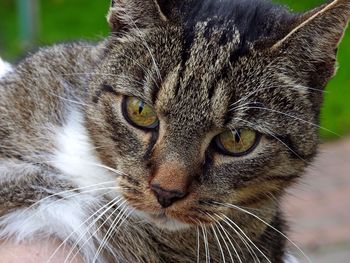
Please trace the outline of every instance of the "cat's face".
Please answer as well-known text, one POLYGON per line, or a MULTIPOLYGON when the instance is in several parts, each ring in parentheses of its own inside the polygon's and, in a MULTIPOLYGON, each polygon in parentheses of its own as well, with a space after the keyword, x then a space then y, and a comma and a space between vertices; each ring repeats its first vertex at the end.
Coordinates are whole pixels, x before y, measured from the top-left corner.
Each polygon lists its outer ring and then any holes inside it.
MULTIPOLYGON (((277 28, 275 33, 268 38, 265 32, 255 33, 254 38, 242 29, 239 23, 229 16, 218 17, 212 14, 191 19, 191 23, 177 13, 172 19, 162 4, 153 9, 151 4, 145 7, 152 14, 164 10, 152 25, 146 26, 141 23, 111 38, 105 59, 99 67, 97 78, 92 80, 91 86, 93 103, 89 110, 88 126, 99 157, 107 165, 121 172, 116 178, 120 191, 130 206, 136 208, 138 214, 147 218, 158 226, 173 229, 185 226, 212 222, 232 211, 226 204, 259 208, 274 197, 278 198, 286 187, 297 178, 316 152, 318 116, 324 85, 334 72, 334 60, 319 66, 323 70, 321 78, 314 79, 315 66, 304 65, 304 57, 294 57, 297 47, 296 42, 280 48, 278 43, 290 30, 277 28)), ((297 23, 296 16, 290 16, 284 23, 297 23)), ((110 16, 110 24, 116 25, 113 15, 113 6, 110 16)))

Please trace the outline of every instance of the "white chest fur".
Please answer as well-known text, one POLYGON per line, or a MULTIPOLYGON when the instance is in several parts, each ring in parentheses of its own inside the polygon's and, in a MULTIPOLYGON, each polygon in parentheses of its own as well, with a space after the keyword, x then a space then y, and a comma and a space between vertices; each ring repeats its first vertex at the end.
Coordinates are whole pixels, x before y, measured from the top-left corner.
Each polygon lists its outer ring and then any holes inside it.
POLYGON ((4 61, 0 58, 0 78, 1 78, 7 73, 11 71, 12 69, 11 65, 4 61))
MULTIPOLYGON (((61 172, 60 179, 67 181, 81 191, 79 193, 70 191, 59 193, 60 198, 58 199, 54 196, 40 201, 28 209, 24 209, 18 210, 0 218, 0 240, 9 238, 19 242, 25 240, 46 238, 50 235, 81 247, 81 254, 86 260, 93 258, 98 248, 95 241, 102 239, 101 235, 96 231, 97 224, 91 224, 92 219, 91 215, 103 206, 102 195, 111 192, 110 196, 113 196, 117 201, 118 196, 116 174, 103 165, 95 156, 88 136, 83 124, 83 117, 77 110, 73 110, 70 115, 64 127, 56 128, 56 138, 52 139, 56 141, 56 151, 49 162, 61 172), (94 239, 89 237, 94 234, 94 239)), ((105 262, 100 257, 96 262, 105 262)))
POLYGON ((84 122, 82 114, 77 110, 72 110, 65 126, 62 128, 57 130, 57 136, 56 140, 57 150, 52 159, 52 165, 62 172, 66 176, 76 185, 80 187, 87 187, 96 184, 107 183, 107 182, 116 184, 116 178, 118 177, 118 173, 111 168, 105 166, 97 159, 92 143, 91 143, 83 122, 84 122))
POLYGON ((297 259, 293 256, 288 254, 286 254, 284 258, 284 263, 298 263, 297 259))

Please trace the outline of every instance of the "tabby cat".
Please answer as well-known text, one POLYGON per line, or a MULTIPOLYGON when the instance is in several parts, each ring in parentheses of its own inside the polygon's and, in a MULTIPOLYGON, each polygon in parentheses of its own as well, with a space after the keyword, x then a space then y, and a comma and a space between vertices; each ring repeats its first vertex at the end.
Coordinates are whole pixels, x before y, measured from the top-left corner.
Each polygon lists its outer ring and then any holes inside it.
MULTIPOLYGON (((66 262, 79 255, 87 262, 153 263, 234 262, 293 262, 286 251, 289 240, 285 235, 286 227, 280 208, 280 200, 287 187, 296 182, 317 152, 320 109, 326 84, 335 73, 336 51, 350 17, 350 0, 337 0, 302 14, 291 13, 283 7, 260 0, 113 0, 108 15, 111 33, 108 38, 97 44, 78 42, 43 48, 26 58, 0 80, 0 239, 16 242, 54 238, 70 248, 66 262)), ((56 257, 54 252, 47 262, 51 262, 56 257)))

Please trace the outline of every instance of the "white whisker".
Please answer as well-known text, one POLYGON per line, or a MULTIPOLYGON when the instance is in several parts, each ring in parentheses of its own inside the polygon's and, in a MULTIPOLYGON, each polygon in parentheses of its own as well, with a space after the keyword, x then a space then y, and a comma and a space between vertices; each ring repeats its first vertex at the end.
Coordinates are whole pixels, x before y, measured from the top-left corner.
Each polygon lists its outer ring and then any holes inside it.
MULTIPOLYGON (((29 220, 35 217, 37 214, 42 213, 46 210, 47 210, 54 205, 60 202, 66 201, 68 199, 84 194, 93 192, 97 192, 103 190, 116 190, 120 188, 114 187, 105 187, 103 188, 98 188, 89 190, 81 191, 77 193, 62 197, 49 203, 50 204, 43 206, 45 207, 40 207, 40 206, 44 200, 45 199, 45 201, 49 201, 54 195, 50 196, 46 198, 40 200, 29 207, 25 208, 24 210, 20 212, 23 216, 31 209, 34 209, 34 206, 38 206, 39 208, 38 210, 34 211, 33 212, 30 216, 25 219, 29 220)), ((105 196, 106 193, 101 194, 105 196)), ((62 195, 62 192, 59 194, 62 195)))
POLYGON ((204 228, 203 224, 200 224, 202 231, 203 238, 205 249, 205 253, 206 263, 210 262, 210 259, 209 248, 207 236, 205 230, 205 226, 204 228))
MULTIPOLYGON (((72 257, 72 259, 71 260, 75 258, 79 253, 82 248, 94 237, 107 222, 113 214, 112 212, 106 219, 83 243, 77 250, 72 257)), ((120 199, 119 199, 114 202, 92 222, 90 224, 87 228, 87 230, 88 230, 92 227, 111 209, 122 200, 120 199)), ((83 239, 86 234, 88 234, 88 232, 89 231, 85 231, 75 242, 68 254, 64 263, 67 263, 67 259, 68 260, 70 255, 73 253, 74 249, 78 246, 79 242, 83 239)), ((122 204, 123 204, 127 201, 123 201, 122 204)), ((120 204, 118 207, 119 207, 122 205, 120 204)))
MULTIPOLYGON (((217 222, 217 223, 222 230, 222 231, 228 240, 238 259, 240 263, 242 263, 242 261, 235 246, 234 246, 230 237, 225 229, 220 222, 217 222)), ((233 263, 234 261, 232 257, 232 254, 230 253, 230 256, 233 263)), ((237 242, 236 245, 238 246, 237 242)), ((229 252, 231 251, 228 249, 229 252)))
POLYGON ((218 222, 219 223, 218 221, 214 226, 219 234, 219 235, 223 241, 230 258, 232 263, 234 263, 234 260, 231 252, 227 242, 226 241, 225 237, 223 236, 221 231, 218 226, 218 222))
POLYGON ((114 229, 118 226, 119 222, 120 222, 127 211, 126 209, 125 202, 124 205, 114 210, 112 214, 113 214, 120 209, 119 213, 116 216, 105 235, 96 252, 93 260, 92 261, 93 263, 96 262, 97 259, 105 245, 112 236, 114 231, 117 229, 114 229))
POLYGON ((228 220, 217 214, 216 215, 217 217, 231 228, 241 240, 247 249, 249 253, 254 260, 254 262, 256 262, 256 258, 257 259, 259 263, 260 261, 254 250, 246 240, 246 238, 239 233, 235 228, 228 220))
MULTIPOLYGON (((263 130, 269 135, 274 138, 282 144, 297 157, 302 161, 305 163, 307 163, 307 161, 303 158, 296 152, 292 149, 285 143, 283 141, 273 134, 273 132, 266 128, 263 130)), ((245 122, 251 125, 255 125, 253 123, 246 120, 239 118, 235 118, 240 121, 245 122)), ((267 121, 266 124, 268 124, 267 121)), ((257 126, 256 124, 255 126, 257 126)))
POLYGON ((250 105, 249 109, 258 109, 268 111, 275 113, 280 114, 287 117, 297 120, 303 123, 308 124, 315 127, 331 133, 341 138, 342 136, 326 128, 316 124, 303 119, 293 115, 276 110, 271 109, 263 107, 251 106, 250 105))
MULTIPOLYGON (((224 230, 224 228, 222 226, 218 220, 213 217, 213 216, 208 213, 206 213, 207 215, 208 216, 213 219, 216 223, 216 225, 215 226, 219 233, 221 237, 224 242, 230 257, 232 262, 234 262, 233 257, 227 243, 220 230, 217 226, 218 225, 224 230)), ((227 234, 226 235, 225 230, 224 233, 225 233, 227 238, 231 244, 231 245, 235 252, 239 259, 239 255, 238 255, 236 250, 227 234)))
POLYGON ((221 215, 224 217, 239 230, 239 233, 240 231, 242 235, 243 233, 243 235, 258 251, 269 263, 273 263, 270 260, 261 250, 246 234, 235 222, 225 215, 223 214, 221 215))
MULTIPOLYGON (((49 258, 47 261, 47 263, 49 263, 57 253, 69 240, 74 234, 90 220, 101 211, 111 204, 115 202, 118 199, 120 199, 120 197, 117 197, 111 200, 111 201, 100 208, 96 211, 76 228, 71 234, 66 237, 57 248, 49 258)), ((89 227, 88 226, 84 234, 84 235, 89 231, 89 227)), ((107 209, 106 211, 108 211, 107 209)))
POLYGON ((200 263, 200 237, 199 228, 200 227, 196 226, 197 234, 197 263, 200 263))
POLYGON ((224 204, 217 202, 212 202, 218 205, 234 208, 249 215, 250 215, 275 231, 281 235, 285 238, 296 248, 297 248, 300 253, 302 253, 302 254, 309 263, 313 263, 312 262, 310 259, 299 246, 278 229, 274 227, 270 224, 256 215, 251 212, 236 205, 230 204, 224 204))
POLYGON ((218 246, 221 253, 222 258, 223 262, 224 263, 226 263, 224 252, 221 244, 215 229, 213 225, 211 225, 211 228, 214 234, 215 238, 217 241, 218 246))

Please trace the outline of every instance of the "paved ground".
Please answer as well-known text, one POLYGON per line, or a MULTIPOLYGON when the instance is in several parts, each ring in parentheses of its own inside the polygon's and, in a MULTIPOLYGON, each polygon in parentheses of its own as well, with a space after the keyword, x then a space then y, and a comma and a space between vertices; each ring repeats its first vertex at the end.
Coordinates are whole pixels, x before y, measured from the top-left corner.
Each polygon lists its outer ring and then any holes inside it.
POLYGON ((290 221, 292 230, 290 236, 306 251, 313 263, 350 263, 350 138, 336 142, 326 144, 321 147, 321 153, 312 167, 308 170, 307 174, 301 184, 289 191, 290 195, 285 199, 284 208, 290 221))

